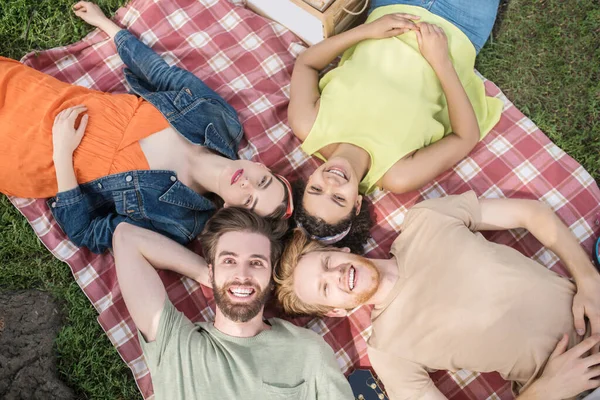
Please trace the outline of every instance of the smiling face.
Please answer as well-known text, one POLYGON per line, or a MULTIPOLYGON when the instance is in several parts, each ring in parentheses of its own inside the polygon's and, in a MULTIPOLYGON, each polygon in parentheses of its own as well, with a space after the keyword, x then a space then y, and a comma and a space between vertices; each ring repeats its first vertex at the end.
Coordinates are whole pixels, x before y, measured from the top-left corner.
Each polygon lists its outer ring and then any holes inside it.
POLYGON ((303 197, 303 207, 310 215, 322 219, 328 224, 336 224, 349 216, 355 206, 359 212, 362 198, 358 191, 359 181, 348 161, 343 158, 337 157, 331 159, 322 165, 309 177, 303 197))
POLYGON ((274 212, 284 201, 285 191, 284 185, 273 175, 267 167, 262 164, 244 160, 237 160, 232 163, 230 167, 225 168, 220 178, 220 195, 223 199, 226 206, 237 206, 246 208, 251 210, 262 216, 267 216, 274 212))
POLYGON ((363 257, 344 251, 335 251, 315 251, 304 255, 299 261, 293 273, 293 288, 296 295, 301 301, 307 304, 318 305, 347 310, 367 303, 370 298, 374 295, 378 288, 380 275, 379 271, 371 261, 363 257))
POLYGON ((262 234, 245 232, 226 232, 219 238, 214 259, 214 264, 209 267, 216 305, 227 318, 235 322, 247 322, 262 312, 264 305, 269 298, 272 272, 270 256, 271 252, 271 246, 268 238, 262 234))

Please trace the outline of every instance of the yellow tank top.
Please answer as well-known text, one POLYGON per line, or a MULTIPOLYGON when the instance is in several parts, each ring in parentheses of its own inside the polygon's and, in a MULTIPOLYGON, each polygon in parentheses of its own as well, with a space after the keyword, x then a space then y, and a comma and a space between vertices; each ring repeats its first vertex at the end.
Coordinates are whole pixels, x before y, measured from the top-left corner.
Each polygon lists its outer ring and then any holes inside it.
MULTIPOLYGON (((401 158, 442 138, 451 132, 451 128, 446 101, 441 85, 434 71, 421 54, 414 33, 409 32, 393 38, 362 41, 345 52, 338 66, 323 77, 319 84, 321 95, 319 111, 315 122, 302 147, 305 152, 323 158, 318 151, 327 145, 337 143, 350 143, 362 148, 371 155, 371 168, 358 187, 362 193, 369 193, 386 172, 401 158)), ((503 105, 500 99, 486 97, 483 81, 474 73, 475 49, 465 34, 450 22, 420 7, 401 5, 392 5, 376 9, 369 17, 367 23, 390 13, 408 13, 420 16, 420 21, 437 24, 443 28, 448 38, 451 59, 474 109, 483 138, 499 120, 503 105)))

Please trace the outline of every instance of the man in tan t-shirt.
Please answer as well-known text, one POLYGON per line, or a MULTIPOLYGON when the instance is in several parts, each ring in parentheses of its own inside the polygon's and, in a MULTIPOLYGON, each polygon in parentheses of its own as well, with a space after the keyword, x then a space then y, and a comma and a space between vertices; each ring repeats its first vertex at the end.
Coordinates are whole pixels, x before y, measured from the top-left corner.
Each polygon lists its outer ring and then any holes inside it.
POLYGON ((390 260, 368 259, 309 241, 298 230, 285 251, 276 277, 278 297, 287 311, 292 313, 343 316, 356 306, 367 304, 374 305, 372 316, 373 330, 368 343, 368 353, 373 366, 386 387, 391 399, 444 399, 428 375, 428 371, 468 369, 479 372, 497 371, 506 379, 512 381, 514 391, 524 399, 562 399, 599 386, 600 382, 590 378, 600 374, 596 367, 588 372, 587 366, 600 363, 600 358, 582 358, 584 350, 599 342, 596 336, 574 349, 563 354, 567 347, 573 347, 586 335, 600 333, 600 276, 573 235, 548 207, 537 201, 504 199, 478 200, 473 191, 461 195, 425 201, 412 208, 403 222, 402 233, 392 244, 390 260), (477 231, 506 229, 526 227, 539 241, 558 255, 573 275, 577 286, 510 247, 489 242, 477 231), (533 384, 541 375, 551 354, 556 348, 556 355, 548 365, 544 378, 533 384), (585 317, 589 318, 591 330, 586 331, 585 317))

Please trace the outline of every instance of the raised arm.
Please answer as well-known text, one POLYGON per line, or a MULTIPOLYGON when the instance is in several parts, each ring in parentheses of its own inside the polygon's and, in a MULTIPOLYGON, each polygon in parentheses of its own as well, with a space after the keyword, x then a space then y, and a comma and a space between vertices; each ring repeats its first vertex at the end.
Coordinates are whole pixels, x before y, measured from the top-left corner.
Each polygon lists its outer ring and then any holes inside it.
POLYGON ((416 25, 411 21, 418 19, 418 16, 407 14, 389 14, 368 24, 364 24, 352 29, 329 38, 307 49, 297 58, 291 79, 290 100, 288 111, 289 123, 295 135, 302 141, 306 139, 315 121, 318 112, 320 95, 318 85, 318 78, 319 72, 329 65, 334 59, 346 50, 363 40, 393 37, 412 29, 416 29, 416 25))
POLYGON ((443 29, 433 24, 421 23, 420 30, 416 32, 420 50, 435 72, 440 82, 447 101, 449 117, 452 129, 452 133, 440 140, 424 148, 418 150, 409 156, 398 161, 384 176, 380 182, 380 186, 395 193, 403 193, 418 189, 429 182, 464 158, 473 149, 480 139, 480 131, 474 110, 458 76, 449 56, 447 39, 443 29))
POLYGON ((205 285, 209 282, 207 266, 203 258, 186 248, 159 234, 122 222, 117 228, 113 237, 113 246, 118 280, 124 300, 135 324, 148 342, 155 340, 160 317, 166 298, 166 291, 156 269, 168 269, 187 276, 205 285))
POLYGON ((481 222, 477 228, 481 230, 495 230, 519 228, 524 228, 528 230, 546 247, 555 253, 563 262, 573 277, 577 286, 577 292, 573 304, 573 311, 576 331, 582 336, 585 332, 585 325, 584 316, 588 317, 593 334, 600 334, 600 276, 587 255, 573 234, 569 229, 546 204, 535 200, 511 199, 480 199, 481 213, 481 222))

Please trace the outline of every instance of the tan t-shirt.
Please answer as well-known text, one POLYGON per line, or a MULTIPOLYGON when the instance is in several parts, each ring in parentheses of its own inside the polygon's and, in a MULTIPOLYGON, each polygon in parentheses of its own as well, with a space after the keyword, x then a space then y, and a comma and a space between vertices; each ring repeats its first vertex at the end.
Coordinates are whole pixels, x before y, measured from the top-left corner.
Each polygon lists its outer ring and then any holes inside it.
POLYGON ((411 209, 404 220, 402 233, 392 246, 391 252, 397 259, 400 278, 384 304, 372 311, 373 333, 368 342, 368 353, 374 368, 382 380, 392 400, 417 399, 435 387, 426 370, 467 370, 479 372, 498 371, 505 379, 513 381, 513 389, 517 392, 532 382, 542 371, 546 361, 563 333, 569 333, 572 346, 579 341, 573 327, 572 302, 575 291, 574 284, 508 246, 492 243, 476 232, 481 216, 479 202, 473 191, 462 195, 424 201, 411 209))

